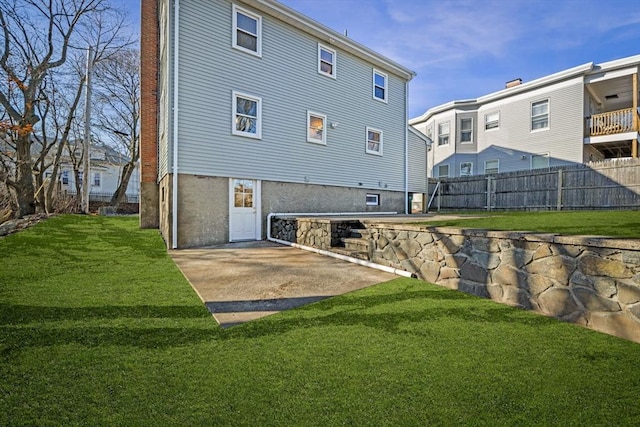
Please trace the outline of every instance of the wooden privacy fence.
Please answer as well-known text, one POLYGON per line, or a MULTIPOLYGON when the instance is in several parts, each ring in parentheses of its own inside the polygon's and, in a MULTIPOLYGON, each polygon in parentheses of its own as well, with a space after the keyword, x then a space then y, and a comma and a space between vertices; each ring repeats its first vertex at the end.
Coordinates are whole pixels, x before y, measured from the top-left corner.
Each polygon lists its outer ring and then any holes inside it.
POLYGON ((499 174, 429 180, 429 193, 433 196, 429 210, 479 210, 581 210, 604 209, 629 209, 640 208, 640 159, 628 159, 567 166, 560 166, 542 169, 502 173, 499 174))

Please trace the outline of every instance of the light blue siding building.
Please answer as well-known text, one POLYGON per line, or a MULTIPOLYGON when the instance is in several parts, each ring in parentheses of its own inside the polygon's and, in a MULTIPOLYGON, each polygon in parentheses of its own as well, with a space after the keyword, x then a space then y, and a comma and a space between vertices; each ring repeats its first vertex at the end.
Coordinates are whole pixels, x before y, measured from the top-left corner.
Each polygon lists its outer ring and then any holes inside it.
POLYGON ((412 126, 434 141, 432 150, 429 154, 429 177, 451 177, 523 170, 625 157, 637 157, 640 126, 638 107, 638 73, 640 66, 640 55, 599 64, 589 63, 525 83, 518 79, 507 83, 505 89, 476 99, 456 101, 430 108, 423 115, 408 121, 412 126))
MULTIPOLYGON (((406 211, 409 190, 409 159, 421 158, 426 162, 425 145, 409 144, 407 108, 408 83, 415 74, 410 70, 273 0, 160 0, 158 10, 159 46, 156 53, 159 65, 158 84, 158 179, 160 229, 170 247, 202 246, 231 241, 263 239, 265 235, 265 218, 271 212, 315 212, 406 211), (409 153, 409 146, 419 147, 416 153, 409 153)), ((427 192, 425 186, 413 185, 410 191, 427 192)))

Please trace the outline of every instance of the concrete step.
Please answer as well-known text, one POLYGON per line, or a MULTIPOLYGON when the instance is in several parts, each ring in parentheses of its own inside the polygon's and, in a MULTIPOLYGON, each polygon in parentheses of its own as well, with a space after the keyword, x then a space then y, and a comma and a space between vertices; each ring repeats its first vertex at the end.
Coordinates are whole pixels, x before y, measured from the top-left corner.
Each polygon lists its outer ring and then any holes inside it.
POLYGON ((368 229, 352 229, 351 232, 351 237, 354 238, 369 238, 370 234, 368 229))
POLYGON ((333 247, 328 251, 354 258, 368 261, 369 260, 368 256, 368 252, 366 251, 351 250, 349 249, 337 247, 333 247))
POLYGON ((350 250, 361 251, 368 252, 369 248, 369 243, 368 239, 358 238, 343 238, 342 240, 345 249, 350 250))

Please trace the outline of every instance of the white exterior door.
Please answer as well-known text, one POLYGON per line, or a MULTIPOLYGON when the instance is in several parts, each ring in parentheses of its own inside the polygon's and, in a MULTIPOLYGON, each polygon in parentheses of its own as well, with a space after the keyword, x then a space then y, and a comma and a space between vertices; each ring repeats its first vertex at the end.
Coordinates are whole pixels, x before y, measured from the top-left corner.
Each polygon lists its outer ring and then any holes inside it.
POLYGON ((260 205, 260 181, 247 179, 242 179, 230 178, 230 202, 229 225, 230 234, 229 241, 258 240, 261 238, 260 205))

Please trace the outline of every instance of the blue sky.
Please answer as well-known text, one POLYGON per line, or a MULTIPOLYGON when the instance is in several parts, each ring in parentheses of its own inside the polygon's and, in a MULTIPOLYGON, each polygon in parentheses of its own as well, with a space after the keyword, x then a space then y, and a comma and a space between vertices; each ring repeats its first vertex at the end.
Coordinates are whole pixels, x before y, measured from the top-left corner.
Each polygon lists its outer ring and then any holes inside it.
POLYGON ((348 30, 349 37, 415 71, 418 75, 410 82, 409 117, 415 117, 434 106, 454 100, 473 98, 503 89, 506 81, 521 77, 525 82, 592 61, 597 63, 640 54, 640 0, 279 0, 284 4, 340 33, 348 30))

